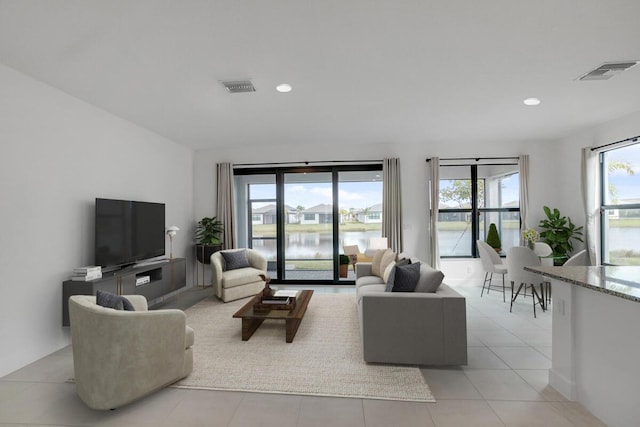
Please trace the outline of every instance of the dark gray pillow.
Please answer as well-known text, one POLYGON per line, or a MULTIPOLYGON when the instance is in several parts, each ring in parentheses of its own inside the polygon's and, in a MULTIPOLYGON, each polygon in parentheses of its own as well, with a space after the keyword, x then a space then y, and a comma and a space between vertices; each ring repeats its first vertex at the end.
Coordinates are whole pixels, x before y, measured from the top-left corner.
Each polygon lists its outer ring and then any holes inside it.
POLYGON ((394 276, 392 292, 413 292, 417 284, 420 277, 420 262, 401 266, 395 266, 394 276))
POLYGON ((250 267, 250 264, 248 260, 246 250, 240 250, 238 251, 222 251, 221 254, 225 261, 225 270, 232 270, 241 268, 250 267))
POLYGON ((96 303, 103 307, 119 310, 131 311, 135 311, 135 308, 128 299, 120 295, 117 295, 106 291, 98 290, 96 294, 96 303))
POLYGON ((402 266, 406 265, 411 264, 411 260, 408 258, 402 258, 396 262, 396 265, 402 266))
POLYGON ((444 274, 440 271, 433 268, 426 264, 422 264, 420 271, 418 283, 415 289, 415 292, 426 292, 431 293, 436 292, 443 280, 444 274))

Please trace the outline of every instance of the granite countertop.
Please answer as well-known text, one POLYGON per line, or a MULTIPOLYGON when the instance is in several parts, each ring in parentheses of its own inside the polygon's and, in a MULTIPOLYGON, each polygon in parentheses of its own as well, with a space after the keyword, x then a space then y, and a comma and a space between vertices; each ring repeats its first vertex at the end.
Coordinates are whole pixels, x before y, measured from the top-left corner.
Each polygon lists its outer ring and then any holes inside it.
POLYGON ((537 266, 533 267, 526 267, 523 269, 555 279, 570 283, 590 289, 636 302, 640 302, 640 266, 594 266, 550 267, 537 266))

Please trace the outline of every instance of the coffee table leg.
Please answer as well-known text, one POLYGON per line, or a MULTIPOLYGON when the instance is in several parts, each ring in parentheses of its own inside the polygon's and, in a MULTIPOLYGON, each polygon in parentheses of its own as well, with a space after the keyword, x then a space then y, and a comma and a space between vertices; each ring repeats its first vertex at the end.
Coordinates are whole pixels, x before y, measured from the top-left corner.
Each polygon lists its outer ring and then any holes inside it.
POLYGON ((249 339, 261 324, 263 323, 264 319, 252 319, 242 318, 242 341, 248 341, 249 339))
POLYGON ((303 319, 287 319, 286 322, 286 342, 290 344, 293 340, 297 332, 299 326, 302 320, 303 319))

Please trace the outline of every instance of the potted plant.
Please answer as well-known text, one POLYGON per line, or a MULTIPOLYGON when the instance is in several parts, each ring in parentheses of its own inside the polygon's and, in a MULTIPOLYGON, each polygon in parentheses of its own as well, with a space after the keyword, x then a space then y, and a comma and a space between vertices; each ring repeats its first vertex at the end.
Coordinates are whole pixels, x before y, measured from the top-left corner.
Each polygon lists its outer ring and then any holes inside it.
POLYGON ((199 261, 204 264, 209 264, 211 255, 222 248, 222 240, 221 236, 224 230, 223 227, 223 223, 215 217, 205 217, 196 223, 195 233, 197 245, 196 255, 198 260, 199 261))
POLYGON ((339 256, 339 277, 343 277, 343 278, 348 276, 348 269, 350 258, 346 255, 342 254, 340 255, 339 256))
POLYGON ((554 208, 553 210, 546 206, 542 207, 548 219, 540 220, 539 227, 544 231, 540 232, 540 237, 552 248, 554 259, 554 264, 561 265, 568 259, 568 254, 573 251, 573 245, 572 240, 576 240, 582 242, 582 226, 578 227, 573 223, 569 217, 561 216, 559 210, 554 208))
POLYGON ((486 239, 486 243, 490 245, 498 254, 501 250, 501 241, 495 223, 491 223, 489 227, 488 233, 486 239))

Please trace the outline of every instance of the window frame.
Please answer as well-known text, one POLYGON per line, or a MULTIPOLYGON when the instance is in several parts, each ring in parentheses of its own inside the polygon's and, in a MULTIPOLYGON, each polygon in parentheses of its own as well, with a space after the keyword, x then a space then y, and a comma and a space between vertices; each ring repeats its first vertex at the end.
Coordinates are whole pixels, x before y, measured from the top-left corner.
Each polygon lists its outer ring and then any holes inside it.
MULTIPOLYGON (((478 178, 478 166, 489 166, 492 164, 478 164, 464 165, 457 164, 453 165, 440 165, 440 168, 466 166, 470 167, 470 178, 460 178, 444 179, 440 178, 440 181, 449 180, 471 180, 471 208, 460 208, 438 209, 438 214, 445 213, 462 213, 467 214, 474 219, 471 223, 471 241, 469 242, 471 246, 471 255, 444 255, 440 254, 440 257, 445 259, 466 258, 479 258, 478 248, 475 242, 480 239, 478 218, 483 214, 492 213, 499 213, 518 212, 519 225, 521 225, 520 205, 516 208, 496 208, 478 207, 478 179, 485 180, 485 178, 478 178)), ((500 166, 505 165, 519 165, 516 163, 509 163, 505 164, 499 164, 500 166)), ((483 187, 486 194, 486 182, 483 187)))
POLYGON ((608 248, 605 243, 608 242, 606 231, 610 228, 605 226, 609 219, 607 213, 612 210, 624 211, 625 210, 640 210, 640 203, 615 204, 606 202, 608 198, 607 193, 609 188, 608 175, 606 168, 606 161, 605 157, 608 153, 633 146, 640 146, 640 141, 635 143, 616 146, 599 152, 600 184, 600 206, 599 210, 600 214, 600 234, 599 232, 600 259, 602 265, 617 266, 623 266, 627 264, 615 264, 608 262, 604 262, 610 258, 607 253, 608 248))

